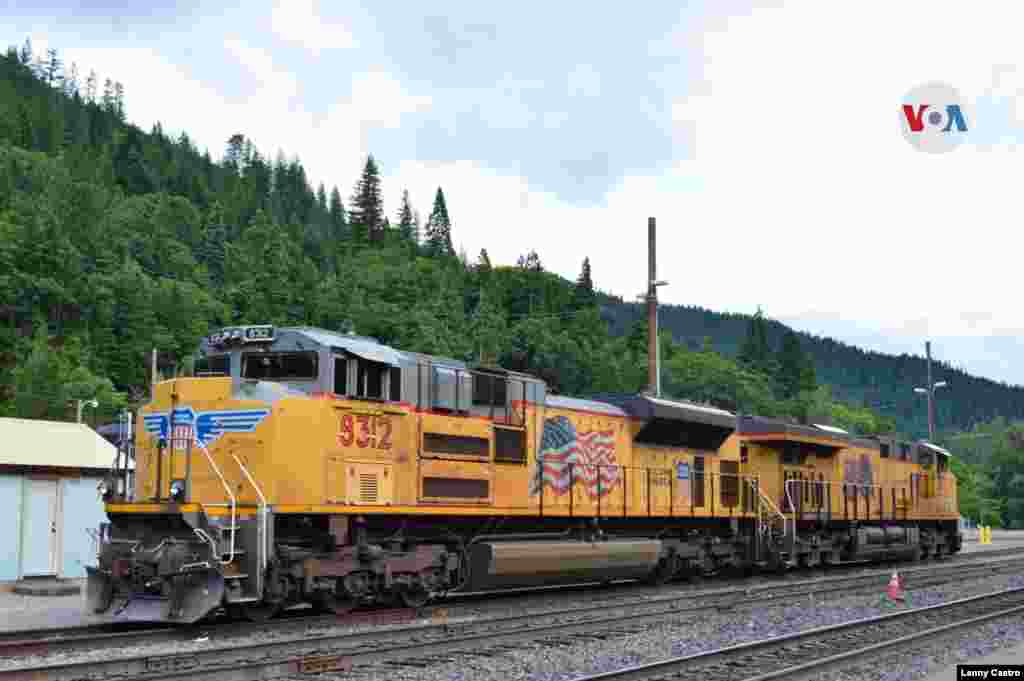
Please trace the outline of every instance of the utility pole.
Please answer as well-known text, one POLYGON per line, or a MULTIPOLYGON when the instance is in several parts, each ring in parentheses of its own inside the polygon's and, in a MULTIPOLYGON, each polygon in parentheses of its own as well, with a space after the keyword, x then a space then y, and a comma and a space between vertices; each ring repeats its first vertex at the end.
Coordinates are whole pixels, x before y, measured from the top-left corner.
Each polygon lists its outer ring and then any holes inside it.
POLYGON ((928 399, 929 435, 929 442, 934 442, 934 385, 932 377, 931 354, 931 346, 930 341, 926 341, 928 399))
POLYGON ((649 368, 649 388, 655 396, 660 397, 660 371, 658 333, 658 317, 656 279, 656 221, 655 217, 648 217, 648 282, 647 311, 649 330, 648 362, 649 368))
POLYGON ((94 408, 98 408, 98 401, 95 399, 87 400, 77 399, 77 423, 82 424, 83 409, 85 405, 91 406, 94 408))
POLYGON ((658 333, 658 316, 657 287, 667 285, 667 281, 658 281, 656 275, 656 221, 655 217, 648 217, 648 281, 645 293, 638 296, 647 302, 648 328, 648 366, 649 380, 648 392, 657 397, 661 396, 660 365, 660 345, 658 333))
POLYGON ((927 378, 928 382, 926 388, 914 388, 914 392, 927 395, 928 403, 929 441, 934 443, 935 439, 934 397, 936 388, 948 387, 945 381, 934 382, 932 376, 931 345, 930 341, 926 341, 927 373, 927 378))

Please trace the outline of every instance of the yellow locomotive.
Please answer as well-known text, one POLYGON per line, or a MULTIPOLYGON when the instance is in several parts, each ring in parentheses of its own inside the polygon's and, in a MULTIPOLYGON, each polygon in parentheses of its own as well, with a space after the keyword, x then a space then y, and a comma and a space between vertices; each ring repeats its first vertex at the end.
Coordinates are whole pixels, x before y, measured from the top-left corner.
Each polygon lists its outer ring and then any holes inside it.
POLYGON ((930 444, 857 439, 835 428, 789 424, 646 395, 609 395, 587 400, 551 395, 542 381, 527 375, 394 349, 370 339, 315 328, 232 327, 203 340, 196 376, 159 382, 137 421, 132 485, 120 457, 105 494, 107 516, 96 566, 87 568, 89 608, 113 620, 195 621, 220 608, 250 619, 262 619, 301 601, 331 612, 396 600, 412 607, 449 592, 636 577, 654 582, 731 568, 781 568, 874 559, 919 558, 960 550, 955 480, 947 468, 948 453, 930 444))

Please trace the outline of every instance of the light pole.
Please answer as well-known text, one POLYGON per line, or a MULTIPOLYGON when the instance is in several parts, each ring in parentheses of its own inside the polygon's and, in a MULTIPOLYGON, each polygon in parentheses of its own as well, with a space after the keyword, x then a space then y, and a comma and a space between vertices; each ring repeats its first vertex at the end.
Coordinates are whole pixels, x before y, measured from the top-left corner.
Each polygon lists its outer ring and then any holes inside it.
POLYGON ((927 364, 928 370, 928 388, 922 388, 919 387, 914 389, 915 393, 924 394, 928 396, 929 439, 930 442, 934 442, 934 431, 935 427, 934 418, 934 393, 936 389, 947 387, 947 383, 943 381, 933 383, 932 379, 931 362, 930 341, 926 343, 927 364))
POLYGON ((83 407, 86 406, 90 406, 94 408, 94 409, 98 408, 98 401, 95 399, 87 400, 77 399, 77 423, 82 423, 83 407))

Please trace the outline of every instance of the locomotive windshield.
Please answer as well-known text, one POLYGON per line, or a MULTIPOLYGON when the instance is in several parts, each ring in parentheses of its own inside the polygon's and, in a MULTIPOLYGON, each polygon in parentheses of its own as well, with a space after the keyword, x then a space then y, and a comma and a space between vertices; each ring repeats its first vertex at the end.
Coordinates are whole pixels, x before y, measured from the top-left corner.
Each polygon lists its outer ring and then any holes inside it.
POLYGON ((195 367, 195 376, 230 376, 230 355, 226 354, 221 355, 213 355, 199 358, 196 362, 195 367))
POLYGON ((249 379, 279 380, 283 381, 306 380, 315 380, 318 376, 317 354, 313 352, 297 352, 293 353, 246 353, 242 355, 242 377, 249 379))

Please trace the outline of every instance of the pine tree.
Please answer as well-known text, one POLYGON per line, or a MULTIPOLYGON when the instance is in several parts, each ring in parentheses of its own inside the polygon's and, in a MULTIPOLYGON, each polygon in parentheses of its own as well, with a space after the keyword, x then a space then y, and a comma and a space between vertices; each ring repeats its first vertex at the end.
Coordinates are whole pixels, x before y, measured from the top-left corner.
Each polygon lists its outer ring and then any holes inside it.
POLYGON ((59 58, 56 49, 52 48, 48 48, 47 53, 47 59, 45 73, 46 83, 52 87, 57 87, 62 85, 62 62, 59 58))
POLYGON ((327 214, 328 210, 327 197, 324 185, 322 182, 318 185, 316 197, 317 206, 323 214, 327 214))
POLYGON ((435 256, 454 256, 454 251, 451 240, 451 224, 445 199, 442 189, 438 187, 435 198, 432 211, 426 226, 426 247, 428 255, 435 256))
POLYGON ((236 173, 240 170, 243 164, 243 151, 245 143, 245 138, 243 134, 236 133, 230 137, 227 143, 227 148, 224 159, 224 164, 234 169, 236 173))
POLYGON ((30 37, 26 39, 20 52, 19 57, 21 64, 27 67, 31 64, 33 56, 33 50, 30 37))
POLYGON ((203 245, 199 255, 199 260, 205 264, 210 275, 211 283, 218 288, 224 286, 224 272, 226 252, 227 229, 224 223, 223 210, 219 202, 215 202, 207 219, 207 227, 203 245))
POLYGON ((593 305, 596 301, 591 274, 591 267, 589 261, 589 257, 586 257, 583 262, 581 273, 578 278, 574 289, 573 302, 573 306, 577 309, 585 308, 593 305))
POLYGON ((401 205, 399 209, 397 218, 399 234, 400 239, 405 242, 413 243, 414 218, 409 198, 408 190, 403 190, 401 205))
POLYGON ((753 369, 771 376, 775 375, 774 366, 774 361, 767 337, 767 326, 760 307, 757 313, 750 319, 747 336, 743 343, 738 356, 738 360, 749 369, 753 369))
POLYGON ((345 210, 337 187, 335 186, 331 191, 328 210, 330 230, 330 240, 336 244, 341 242, 345 238, 346 224, 345 210))
POLYGON ((114 112, 115 105, 113 83, 108 77, 104 82, 104 88, 102 96, 101 107, 104 111, 110 113, 114 112))
POLYGON ((784 399, 794 398, 800 391, 805 381, 804 374, 807 361, 797 336, 793 331, 787 330, 783 337, 778 356, 778 372, 777 381, 780 397, 784 399))
POLYGON ((96 104, 97 84, 97 75, 95 70, 90 70, 90 72, 86 82, 86 90, 85 99, 88 104, 96 104))
POLYGON ((358 241, 379 241, 383 235, 383 210, 379 172, 380 171, 371 153, 368 157, 359 181, 357 183, 350 203, 349 222, 353 228, 353 236, 358 241))
POLYGON ((482 273, 490 273, 492 270, 492 265, 487 252, 486 248, 482 248, 480 253, 477 265, 477 270, 482 273))
POLYGON ((520 256, 517 261, 517 267, 527 271, 540 272, 544 270, 539 257, 535 250, 531 250, 526 256, 520 256))
POLYGON ((79 74, 77 64, 73 62, 70 70, 70 74, 64 81, 64 93, 70 97, 77 97, 79 94, 79 74))
POLYGON ((114 83, 113 111, 119 121, 123 123, 125 120, 124 93, 123 85, 119 82, 114 83))

